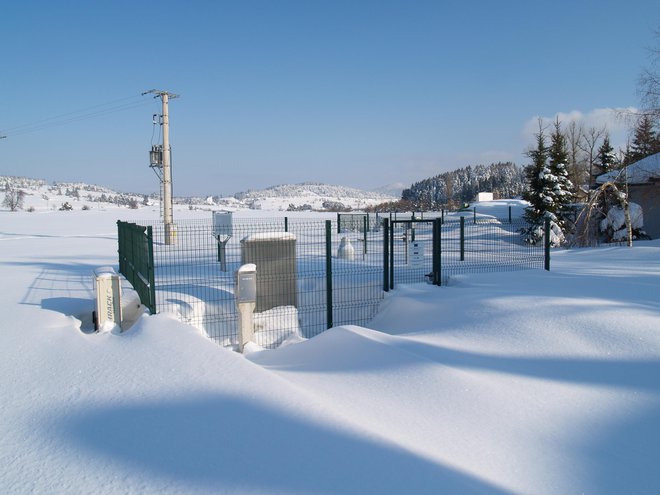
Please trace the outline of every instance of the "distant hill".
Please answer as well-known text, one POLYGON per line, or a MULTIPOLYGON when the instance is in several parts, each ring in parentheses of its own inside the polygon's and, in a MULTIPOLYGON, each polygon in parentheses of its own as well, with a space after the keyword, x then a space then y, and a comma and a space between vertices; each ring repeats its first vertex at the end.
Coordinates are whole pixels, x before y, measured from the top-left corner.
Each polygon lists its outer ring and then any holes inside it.
POLYGON ((397 198, 380 192, 366 191, 350 187, 309 182, 311 183, 289 184, 279 185, 260 190, 250 190, 233 195, 235 199, 246 204, 263 209, 332 209, 344 207, 354 209, 391 200, 397 198))
POLYGON ((382 194, 399 199, 401 196, 404 189, 408 187, 406 184, 399 182, 398 183, 394 183, 382 186, 373 190, 373 192, 382 194))
POLYGON ((136 208, 153 204, 147 196, 137 193, 130 193, 118 192, 106 187, 78 182, 55 182, 48 184, 46 180, 12 176, 0 176, 0 192, 6 191, 8 187, 21 190, 24 194, 23 209, 32 211, 41 210, 103 208, 110 205, 132 208, 136 208))
MULTIPOLYGON (((252 190, 238 193, 230 197, 211 196, 201 197, 174 197, 174 203, 192 208, 218 208, 232 210, 246 209, 281 210, 319 210, 338 211, 362 208, 371 205, 394 200, 399 198, 381 192, 365 191, 349 187, 316 183, 278 185, 261 190, 252 190)), ((49 185, 46 180, 9 176, 0 176, 0 192, 5 190, 9 184, 24 191, 26 195, 25 208, 42 209, 56 209, 68 202, 74 209, 100 207, 104 204, 111 204, 133 208, 156 205, 160 202, 159 195, 153 194, 148 196, 143 194, 118 192, 106 187, 78 182, 55 182, 49 185)))

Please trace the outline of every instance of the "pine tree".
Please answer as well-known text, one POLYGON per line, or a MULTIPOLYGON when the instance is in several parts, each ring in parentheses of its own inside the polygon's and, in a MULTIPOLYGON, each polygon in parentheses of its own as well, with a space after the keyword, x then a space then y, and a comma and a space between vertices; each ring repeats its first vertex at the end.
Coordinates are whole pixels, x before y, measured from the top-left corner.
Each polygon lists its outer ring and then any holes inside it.
POLYGON ((570 204, 574 201, 574 196, 572 192, 573 186, 568 176, 567 164, 568 160, 568 151, 566 143, 566 139, 562 131, 558 118, 555 123, 548 155, 548 162, 547 173, 544 169, 545 193, 544 201, 547 203, 546 211, 552 214, 551 220, 557 223, 564 235, 569 228, 570 224, 570 204))
POLYGON ((625 166, 634 163, 646 157, 654 154, 660 152, 660 133, 655 130, 656 122, 647 114, 643 114, 638 120, 634 132, 633 140, 631 145, 625 156, 625 166))
POLYGON ((597 152, 595 163, 598 168, 596 172, 597 175, 603 174, 611 171, 614 169, 617 162, 617 158, 613 148, 610 143, 609 135, 605 134, 603 141, 597 152))
POLYGON ((536 148, 527 153, 533 161, 526 169, 526 174, 529 184, 529 189, 524 198, 530 202, 530 206, 526 208, 524 217, 531 226, 523 232, 527 242, 534 243, 538 242, 543 238, 545 219, 549 219, 551 228, 550 239, 553 246, 561 245, 565 240, 565 233, 570 224, 568 217, 570 213, 569 204, 573 201, 572 184, 568 178, 566 163, 568 156, 565 137, 562 133, 560 124, 558 120, 550 137, 551 141, 550 146, 546 146, 544 132, 539 122, 539 132, 536 136, 537 142, 536 148))
MULTIPOLYGON (((523 199, 527 200, 530 204, 526 209, 524 215, 525 220, 534 228, 538 226, 542 225, 545 212, 545 203, 542 196, 543 183, 542 178, 542 173, 546 166, 548 155, 548 148, 545 143, 545 134, 539 121, 539 131, 536 135, 536 148, 527 152, 527 156, 531 158, 532 163, 525 168, 525 174, 528 184, 528 189, 523 195, 523 199)), ((539 239, 534 239, 530 237, 528 241, 533 242, 539 239)))

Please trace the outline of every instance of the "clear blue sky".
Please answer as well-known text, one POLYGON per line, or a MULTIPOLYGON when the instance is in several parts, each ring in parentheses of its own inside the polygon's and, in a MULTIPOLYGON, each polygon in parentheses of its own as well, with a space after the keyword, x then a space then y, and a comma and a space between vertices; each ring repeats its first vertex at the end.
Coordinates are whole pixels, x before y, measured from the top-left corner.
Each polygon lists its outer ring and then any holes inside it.
POLYGON ((0 174, 103 184, 123 191, 156 192, 159 182, 147 163, 152 140, 152 114, 161 112, 158 100, 139 94, 153 87, 182 95, 170 103, 174 195, 226 194, 278 184, 316 181, 370 189, 394 182, 410 183, 455 168, 500 160, 525 164, 524 150, 531 144, 529 127, 536 117, 574 112, 588 120, 597 109, 638 106, 637 80, 660 25, 660 6, 656 0, 604 1, 329 1, 42 1, 5 1, 0 14, 1 75, 0 80, 0 135, 0 174))

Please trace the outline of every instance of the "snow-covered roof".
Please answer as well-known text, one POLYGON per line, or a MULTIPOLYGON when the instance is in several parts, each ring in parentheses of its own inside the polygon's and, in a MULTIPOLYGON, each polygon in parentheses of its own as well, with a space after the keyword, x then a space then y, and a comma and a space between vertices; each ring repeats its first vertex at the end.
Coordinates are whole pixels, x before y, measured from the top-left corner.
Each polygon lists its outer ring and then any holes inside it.
POLYGON ((296 236, 292 233, 282 232, 264 232, 262 233, 258 233, 245 236, 241 241, 243 242, 262 241, 283 241, 296 240, 296 236))
MULTIPOLYGON (((627 182, 633 184, 640 184, 648 182, 652 179, 660 179, 660 153, 656 153, 640 160, 632 164, 627 167, 627 182)), ((616 180, 623 171, 616 170, 600 175, 597 179, 597 183, 602 184, 611 181, 616 180)))

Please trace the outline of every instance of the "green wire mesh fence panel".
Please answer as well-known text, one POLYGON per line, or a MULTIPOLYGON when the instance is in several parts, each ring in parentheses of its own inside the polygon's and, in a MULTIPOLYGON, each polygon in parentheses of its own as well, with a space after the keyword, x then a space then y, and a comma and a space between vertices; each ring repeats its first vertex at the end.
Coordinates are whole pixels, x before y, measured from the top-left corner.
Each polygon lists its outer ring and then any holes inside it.
POLYGON ((154 270, 152 234, 152 228, 130 223, 118 221, 118 246, 119 268, 120 272, 134 288, 138 295, 142 304, 148 308, 152 314, 156 312, 156 306, 154 276, 154 270))
POLYGON ((383 297, 383 232, 381 227, 372 225, 365 229, 359 228, 336 234, 336 229, 331 230, 332 234, 331 243, 332 261, 333 321, 334 325, 353 324, 366 325, 376 313, 379 304, 383 297))
POLYGON ((544 267, 544 250, 542 242, 535 245, 524 242, 521 231, 529 225, 522 219, 505 219, 501 220, 491 217, 479 218, 475 221, 472 214, 468 219, 457 217, 446 217, 434 232, 432 215, 427 215, 424 220, 391 220, 390 225, 390 241, 389 266, 391 281, 390 288, 400 283, 419 283, 425 281, 442 285, 452 276, 464 273, 492 272, 544 267))
POLYGON ((433 269, 433 219, 426 220, 393 220, 390 224, 390 262, 391 276, 395 284, 404 283, 418 283, 428 281, 433 269))
MULTIPOLYGON (((234 220, 231 234, 213 236, 211 220, 181 220, 176 222, 176 242, 165 245, 162 224, 153 224, 156 285, 156 295, 159 311, 173 314, 181 320, 194 326, 221 345, 237 346, 238 317, 234 296, 235 288, 234 274, 243 263, 254 263, 257 268, 257 309, 254 315, 256 342, 264 347, 274 347, 298 335, 309 338, 327 329, 326 230, 324 221, 305 221, 290 219, 286 223, 281 219, 234 220)), ((367 244, 373 244, 373 251, 364 252, 364 233, 331 237, 333 324, 366 324, 374 315, 382 298, 382 251, 377 232, 367 237, 367 244), (342 241, 355 249, 352 257, 344 254, 351 249, 340 249, 342 241)), ((331 229, 336 232, 336 222, 331 229)))
POLYGON ((535 245, 524 242, 521 230, 527 227, 527 223, 520 219, 516 220, 488 218, 478 219, 475 223, 470 216, 470 221, 461 222, 457 219, 451 219, 445 218, 441 231, 442 241, 442 267, 443 279, 462 273, 471 273, 505 271, 532 268, 542 269, 544 265, 544 251, 542 242, 535 245), (461 236, 461 223, 463 223, 463 232, 461 236))
POLYGON ((434 239, 434 215, 425 213, 424 219, 392 220, 386 233, 381 224, 364 215, 352 217, 351 228, 341 228, 336 221, 273 218, 236 219, 221 230, 214 228, 212 219, 175 221, 173 242, 166 244, 163 224, 159 222, 142 222, 142 226, 130 226, 123 221, 119 231, 120 269, 131 283, 149 289, 153 308, 194 326, 210 338, 224 346, 238 346, 238 315, 235 299, 235 273, 243 263, 255 263, 258 288, 257 309, 254 315, 255 341, 263 347, 276 347, 286 340, 300 336, 310 338, 326 330, 329 323, 336 325, 349 324, 367 325, 377 310, 390 276, 390 283, 445 283, 448 277, 461 273, 529 268, 544 268, 543 246, 525 245, 519 232, 525 223, 487 219, 465 222, 462 236, 459 222, 446 217, 441 226, 435 221, 436 238, 439 230, 441 239, 434 239), (433 254, 442 246, 441 268, 433 254), (442 274, 441 281, 433 273, 442 274))

